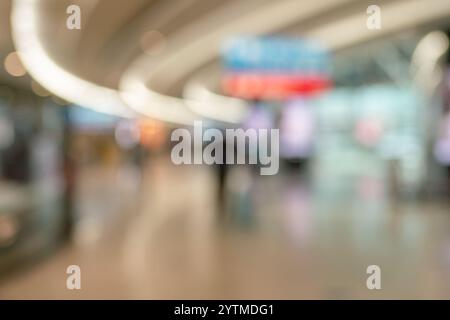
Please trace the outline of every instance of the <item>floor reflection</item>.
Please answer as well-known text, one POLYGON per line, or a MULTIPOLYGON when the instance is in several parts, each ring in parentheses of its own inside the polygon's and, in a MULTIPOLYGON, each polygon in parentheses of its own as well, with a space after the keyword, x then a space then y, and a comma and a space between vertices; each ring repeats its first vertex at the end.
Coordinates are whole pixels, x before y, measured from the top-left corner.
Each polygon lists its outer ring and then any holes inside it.
POLYGON ((54 255, 21 272, 16 273, 1 283, 0 298, 43 298, 174 299, 218 298, 242 299, 361 298, 450 298, 450 204, 448 198, 416 200, 394 196, 382 180, 372 177, 359 177, 349 181, 339 181, 333 186, 327 181, 313 180, 306 171, 285 169, 277 176, 269 178, 255 175, 248 167, 232 167, 225 186, 227 192, 226 215, 220 215, 217 203, 216 173, 211 167, 195 166, 174 166, 165 156, 152 159, 141 173, 132 167, 86 168, 82 173, 77 202, 80 214, 73 243, 64 247, 54 255), (72 264, 80 265, 82 272, 82 291, 66 290, 66 267, 72 264), (373 264, 380 265, 382 272, 382 290, 367 290, 366 285, 366 267, 373 264))

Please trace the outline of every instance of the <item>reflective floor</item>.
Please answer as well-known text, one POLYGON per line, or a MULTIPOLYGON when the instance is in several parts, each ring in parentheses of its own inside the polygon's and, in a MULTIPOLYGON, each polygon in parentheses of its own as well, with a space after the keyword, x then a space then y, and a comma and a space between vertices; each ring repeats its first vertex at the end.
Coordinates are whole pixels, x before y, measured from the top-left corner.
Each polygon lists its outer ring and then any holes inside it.
POLYGON ((0 298, 51 299, 79 299, 83 298, 128 299, 306 299, 450 298, 450 199, 444 196, 419 200, 395 199, 377 179, 364 177, 352 182, 353 187, 335 197, 332 186, 319 186, 300 170, 284 171, 273 177, 254 176, 247 168, 232 168, 226 186, 228 197, 222 211, 217 206, 217 178, 214 168, 203 166, 175 166, 166 158, 151 159, 143 173, 133 167, 109 168, 104 166, 86 169, 82 172, 77 197, 79 219, 73 241, 50 256, 12 274, 0 283, 0 298), (66 267, 73 264, 80 265, 82 274, 82 290, 66 290, 66 267), (382 290, 368 290, 366 286, 366 267, 375 264, 381 267, 382 290))

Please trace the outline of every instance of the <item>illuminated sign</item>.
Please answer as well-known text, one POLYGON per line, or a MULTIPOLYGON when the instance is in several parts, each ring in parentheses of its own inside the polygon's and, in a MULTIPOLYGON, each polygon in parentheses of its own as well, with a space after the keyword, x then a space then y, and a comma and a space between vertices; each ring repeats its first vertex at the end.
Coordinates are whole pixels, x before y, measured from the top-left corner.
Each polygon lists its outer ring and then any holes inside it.
POLYGON ((296 39, 273 37, 240 37, 227 42, 223 50, 224 64, 226 69, 230 71, 272 71, 296 73, 328 73, 330 60, 327 52, 317 44, 307 41, 296 39))
POLYGON ((248 99, 255 99, 263 97, 267 99, 282 99, 286 97, 311 95, 322 92, 331 86, 331 82, 328 78, 319 75, 315 76, 313 75, 305 76, 297 75, 265 74, 251 74, 245 73, 243 74, 229 74, 224 76, 222 83, 222 87, 224 91, 233 96, 248 99))
POLYGON ((230 41, 224 46, 223 53, 224 66, 226 71, 222 81, 222 89, 227 94, 246 99, 269 99, 280 100, 300 96, 307 96, 322 92, 332 86, 329 77, 329 57, 327 52, 317 44, 297 39, 270 37, 240 37, 230 41))

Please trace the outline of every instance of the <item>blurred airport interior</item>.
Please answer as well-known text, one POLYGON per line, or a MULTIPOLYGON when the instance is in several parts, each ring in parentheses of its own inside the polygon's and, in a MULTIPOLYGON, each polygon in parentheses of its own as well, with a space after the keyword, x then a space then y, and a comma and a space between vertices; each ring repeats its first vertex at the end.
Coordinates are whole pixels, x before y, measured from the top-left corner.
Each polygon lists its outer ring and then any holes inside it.
MULTIPOLYGON (((450 0, 227 0, 0 0, 0 215, 0 299, 440 299, 450 299, 450 0), (171 133, 179 127, 192 131, 194 122, 201 120, 207 128, 279 129, 280 170, 276 175, 260 176, 259 164, 175 165, 171 158, 171 133), (368 265, 378 265, 382 273, 382 290, 369 290, 366 285, 368 265), (71 265, 81 266, 82 290, 66 289, 67 269, 71 265)), ((249 154, 259 152, 247 144, 249 154)))

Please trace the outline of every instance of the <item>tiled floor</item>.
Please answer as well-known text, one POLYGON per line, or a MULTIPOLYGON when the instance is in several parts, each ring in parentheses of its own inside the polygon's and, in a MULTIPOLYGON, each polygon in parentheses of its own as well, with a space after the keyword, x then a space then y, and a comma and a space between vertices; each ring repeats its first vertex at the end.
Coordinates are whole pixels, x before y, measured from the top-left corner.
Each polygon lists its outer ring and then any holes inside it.
POLYGON ((74 241, 50 257, 25 270, 14 274, 0 285, 0 298, 52 298, 73 299, 86 298, 129 299, 194 298, 272 299, 331 298, 450 298, 450 204, 446 199, 421 201, 393 201, 374 183, 364 181, 362 191, 334 198, 313 189, 298 173, 282 174, 276 177, 253 178, 245 169, 233 170, 229 184, 231 199, 227 207, 234 214, 220 215, 215 201, 216 179, 213 169, 202 167, 174 167, 162 158, 148 166, 142 177, 130 168, 121 172, 119 177, 106 171, 94 170, 85 174, 83 190, 79 200, 83 218, 74 241), (66 267, 72 264, 80 265, 82 273, 82 290, 66 290, 66 267), (380 265, 382 273, 382 290, 366 289, 366 267, 373 264, 380 265))

